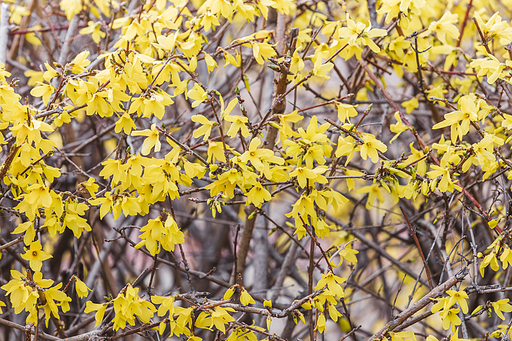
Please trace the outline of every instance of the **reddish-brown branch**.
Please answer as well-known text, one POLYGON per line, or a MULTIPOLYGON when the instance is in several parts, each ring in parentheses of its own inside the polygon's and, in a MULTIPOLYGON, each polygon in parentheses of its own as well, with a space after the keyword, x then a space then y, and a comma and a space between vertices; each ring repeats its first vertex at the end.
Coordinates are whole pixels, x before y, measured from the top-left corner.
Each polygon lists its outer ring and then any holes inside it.
POLYGON ((417 237, 416 233, 403 208, 400 205, 400 208, 405 219, 410 232, 413 238, 418 249, 420 255, 424 264, 425 269, 430 287, 430 289, 433 289, 434 287, 430 269, 424 255, 419 241, 417 237))

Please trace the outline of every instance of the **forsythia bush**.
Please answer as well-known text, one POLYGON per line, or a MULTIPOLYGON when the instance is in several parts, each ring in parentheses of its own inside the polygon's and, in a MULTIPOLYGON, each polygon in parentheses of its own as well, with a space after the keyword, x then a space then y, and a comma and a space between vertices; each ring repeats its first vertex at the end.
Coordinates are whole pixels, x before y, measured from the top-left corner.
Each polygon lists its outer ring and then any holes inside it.
POLYGON ((0 226, 1 330, 1 340, 140 340, 336 340, 449 340, 502 338, 511 332, 510 305, 512 250, 512 149, 512 50, 511 1, 371 0, 362 1, 270 0, 27 0, 2 2, 0 17, 0 226))

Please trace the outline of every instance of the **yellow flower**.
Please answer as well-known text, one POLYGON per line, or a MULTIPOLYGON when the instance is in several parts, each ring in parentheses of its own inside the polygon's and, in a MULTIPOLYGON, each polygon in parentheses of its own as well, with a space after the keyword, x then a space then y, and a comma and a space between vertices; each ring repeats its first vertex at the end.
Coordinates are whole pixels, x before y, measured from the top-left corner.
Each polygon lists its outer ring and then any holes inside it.
POLYGON ((390 141, 391 144, 395 139, 399 137, 401 133, 409 129, 408 128, 402 121, 399 112, 397 112, 399 111, 395 112, 394 116, 397 122, 396 124, 391 124, 390 127, 390 131, 396 134, 390 141))
POLYGON ((447 306, 450 307, 454 305, 452 304, 458 303, 462 310, 464 314, 468 313, 468 305, 466 300, 470 299, 469 298, 467 294, 464 290, 457 291, 453 290, 449 290, 446 292, 450 295, 450 299, 448 301, 447 306))
POLYGON ((291 59, 291 61, 289 71, 294 74, 296 74, 304 69, 304 62, 297 51, 295 51, 291 59))
POLYGON ((32 310, 36 304, 40 294, 29 285, 25 285, 28 279, 26 273, 23 274, 15 270, 11 270, 11 275, 12 279, 6 284, 0 288, 6 291, 6 296, 10 294, 10 300, 14 309, 15 314, 19 314, 24 310, 28 311, 27 312, 32 310))
MULTIPOLYGON (((389 332, 392 341, 417 341, 417 340, 413 331, 404 331, 400 332, 389 332)), ((427 341, 431 341, 433 340, 429 340, 427 341)))
POLYGON ((384 203, 384 197, 382 193, 381 192, 380 187, 376 184, 371 184, 373 185, 363 187, 357 190, 356 193, 368 193, 368 198, 366 204, 366 209, 370 209, 376 198, 377 199, 378 199, 380 203, 384 203))
POLYGON ((90 177, 86 182, 82 182, 81 185, 89 192, 90 196, 94 198, 95 197, 95 193, 98 191, 99 187, 99 185, 95 183, 95 179, 92 177, 90 177))
POLYGON ((512 115, 506 114, 504 114, 504 119, 501 123, 503 128, 510 129, 512 128, 512 115))
MULTIPOLYGON (((214 326, 218 329, 224 333, 225 331, 225 324, 227 324, 230 322, 235 320, 235 318, 228 313, 231 312, 235 312, 235 310, 231 308, 226 308, 216 306, 218 307, 214 307, 213 311, 211 314, 212 321, 214 326)), ((203 339, 198 339, 201 340, 203 339)))
POLYGON ((444 310, 440 313, 440 315, 443 321, 443 328, 446 330, 450 328, 451 327, 453 332, 455 329, 455 327, 461 324, 461 320, 458 315, 458 314, 460 310, 459 308, 453 309, 454 308, 450 309, 444 310))
POLYGON ((25 233, 24 236, 24 244, 27 245, 32 242, 35 236, 35 234, 34 223, 31 221, 27 221, 17 226, 13 232, 10 233, 13 234, 18 234, 25 233))
POLYGON ((296 123, 302 120, 303 118, 302 116, 298 114, 298 110, 297 110, 285 115, 279 115, 279 120, 281 124, 279 138, 284 141, 289 137, 293 136, 294 132, 291 126, 290 127, 290 123, 296 123))
POLYGON ((341 259, 340 265, 342 264, 343 260, 346 260, 351 263, 357 263, 358 260, 357 259, 355 255, 359 253, 359 251, 353 249, 349 246, 346 246, 339 254, 339 255, 341 259))
POLYGON ((427 174, 430 179, 433 179, 442 176, 441 180, 438 185, 438 189, 442 192, 453 192, 453 189, 456 189, 460 191, 462 190, 461 187, 453 183, 451 179, 449 169, 446 167, 442 167, 435 165, 431 165, 431 168, 435 170, 427 172, 427 174))
POLYGON ((418 98, 414 97, 413 98, 407 101, 402 102, 402 108, 403 106, 406 110, 406 113, 409 114, 415 109, 419 107, 419 103, 418 98))
POLYGON ((194 101, 191 106, 194 108, 198 106, 200 104, 208 99, 208 93, 197 83, 195 83, 192 89, 187 92, 187 96, 194 100, 194 101))
POLYGON ((492 270, 497 271, 499 270, 499 264, 496 255, 497 254, 493 251, 486 256, 484 258, 480 265, 479 269, 480 269, 481 276, 484 277, 484 271, 486 267, 490 265, 492 270))
MULTIPOLYGON (((458 336, 458 332, 459 328, 457 327, 450 338, 450 341, 470 341, 467 339, 460 339, 458 336)), ((432 340, 427 340, 430 341, 432 340)))
POLYGON ((262 183, 257 182, 248 193, 247 196, 246 206, 252 203, 253 204, 257 207, 260 208, 263 202, 268 201, 270 201, 272 197, 269 191, 266 190, 261 184, 262 183))
POLYGON ((479 120, 477 114, 478 110, 475 104, 475 102, 472 96, 465 96, 460 98, 459 102, 460 110, 455 111, 445 115, 445 120, 438 123, 433 126, 433 129, 437 129, 449 126, 451 126, 451 138, 453 143, 455 143, 458 136, 461 141, 463 136, 469 132, 471 122, 475 122, 479 120))
POLYGON ((343 287, 342 289, 341 284, 345 282, 347 280, 334 275, 330 270, 327 274, 323 274, 321 279, 319 281, 315 287, 315 290, 319 290, 327 286, 328 290, 333 294, 339 297, 339 298, 343 298, 344 296, 343 287))
POLYGON ((224 52, 225 63, 224 66, 226 66, 230 64, 236 67, 240 67, 241 63, 241 56, 237 51, 234 58, 230 53, 226 52, 224 52))
POLYGON ((45 66, 47 70, 43 73, 43 77, 45 81, 49 82, 55 77, 59 76, 59 72, 57 72, 53 67, 52 68, 48 62, 45 62, 45 66))
POLYGON ((456 40, 459 36, 459 31, 455 25, 458 21, 458 14, 452 14, 448 11, 444 13, 444 14, 439 21, 435 21, 431 22, 426 32, 421 35, 423 36, 427 36, 433 31, 435 31, 439 40, 445 44, 448 44, 446 40, 447 35, 456 40))
POLYGON ((208 53, 205 53, 205 57, 204 57, 207 67, 209 73, 210 73, 215 69, 213 68, 217 67, 217 62, 213 59, 215 58, 211 57, 208 53))
POLYGON ((427 166, 425 158, 425 154, 420 150, 416 150, 413 146, 414 142, 411 142, 410 146, 411 154, 405 161, 405 164, 409 164, 421 159, 423 159, 422 160, 416 163, 416 172, 422 176, 424 176, 426 172, 427 168, 427 166))
POLYGON ((223 119, 229 122, 232 122, 229 129, 227 133, 228 136, 232 138, 236 136, 239 130, 240 131, 243 137, 248 137, 251 135, 248 129, 246 124, 248 123, 248 118, 244 116, 230 115, 226 115, 223 119))
POLYGON ((512 265, 512 252, 508 246, 508 245, 504 244, 502 253, 500 257, 500 261, 502 262, 502 266, 504 270, 508 268, 509 265, 512 265))
POLYGON ((350 123, 350 117, 354 117, 358 115, 358 113, 356 109, 355 108, 356 106, 348 104, 342 103, 335 103, 335 104, 340 122, 344 123, 348 120, 350 123))
POLYGON ((218 160, 222 162, 226 162, 226 158, 225 156, 222 142, 215 142, 209 141, 209 145, 207 153, 207 161, 210 162, 214 162, 218 160))
POLYGON ((336 157, 347 156, 347 160, 345 164, 346 165, 348 164, 353 157, 355 153, 355 152, 360 150, 360 147, 356 142, 353 137, 349 136, 348 135, 345 139, 340 135, 338 138, 338 146, 335 155, 336 157))
POLYGON ((152 124, 151 129, 147 129, 140 131, 134 131, 131 136, 148 136, 144 141, 141 151, 141 155, 148 155, 153 147, 154 147, 155 152, 159 152, 161 148, 161 144, 159 140, 159 132, 156 128, 156 124, 152 124))
POLYGON ((233 9, 229 2, 224 0, 214 0, 208 3, 210 4, 209 10, 211 10, 212 14, 218 16, 222 15, 224 17, 230 20, 233 12, 233 9))
POLYGON ((126 288, 121 291, 113 301, 114 310, 113 327, 114 330, 122 329, 126 327, 126 323, 134 325, 136 316, 144 323, 148 323, 157 310, 151 302, 144 300, 138 296, 139 288, 133 288, 129 283, 126 288))
POLYGON ((156 93, 152 93, 150 97, 143 99, 143 106, 144 108, 143 117, 151 117, 151 114, 154 114, 157 118, 161 120, 165 113, 165 106, 167 106, 174 103, 170 97, 163 92, 159 91, 161 92, 156 93))
POLYGON ((321 333, 324 333, 326 328, 326 319, 324 314, 322 313, 320 313, 318 317, 315 329, 319 329, 317 330, 321 333))
POLYGON ((228 289, 225 293, 223 297, 224 300, 228 300, 232 297, 235 292, 235 290, 237 286, 236 285, 229 288, 228 289))
POLYGON ((169 34, 168 36, 160 35, 156 38, 158 43, 153 43, 153 45, 157 47, 167 51, 171 51, 175 46, 178 32, 174 33, 176 34, 169 34))
POLYGON ((24 142, 26 137, 30 143, 35 142, 37 146, 41 141, 41 132, 52 132, 53 129, 48 123, 37 120, 32 120, 29 122, 23 122, 10 128, 9 128, 13 133, 13 135, 16 135, 16 143, 19 147, 24 142))
POLYGON ((105 32, 101 31, 101 27, 100 23, 96 23, 92 21, 88 21, 88 27, 84 28, 79 31, 80 34, 84 35, 91 34, 93 40, 96 44, 100 44, 101 38, 105 38, 106 34, 105 32))
POLYGON ((300 187, 304 188, 309 185, 311 185, 315 182, 320 183, 327 183, 327 180, 322 174, 326 172, 328 168, 325 166, 319 166, 312 170, 305 167, 296 167, 295 170, 290 173, 290 177, 296 177, 300 187))
POLYGON ((106 192, 103 198, 98 198, 91 200, 90 199, 90 204, 95 205, 101 205, 100 210, 100 217, 102 220, 104 216, 112 210, 113 210, 114 201, 110 193, 111 192, 106 192))
POLYGON ((71 67, 70 71, 76 74, 78 74, 82 72, 87 71, 85 68, 86 67, 91 63, 87 58, 89 56, 90 52, 86 50, 80 53, 68 64, 65 66, 71 66, 71 67))
POLYGON ((378 151, 383 153, 387 151, 387 146, 383 143, 375 138, 375 136, 371 134, 365 134, 361 137, 364 143, 360 146, 360 152, 361 156, 365 161, 369 157, 373 163, 377 163, 379 159, 378 151))
POLYGON ((273 46, 267 43, 254 43, 252 46, 253 50, 253 54, 258 64, 263 64, 264 60, 276 55, 276 52, 273 46))
POLYGON ((42 262, 53 257, 42 250, 42 246, 39 240, 38 240, 31 243, 30 247, 28 250, 25 248, 26 253, 21 255, 22 258, 30 262, 30 268, 35 271, 40 271, 42 266, 42 262))
POLYGON ((512 305, 509 304, 509 299, 501 299, 501 300, 494 302, 492 302, 492 306, 496 314, 497 314, 500 319, 505 320, 505 318, 502 312, 511 312, 512 310, 512 305))
MULTIPOLYGON (((45 324, 48 328, 48 323, 52 315, 56 318, 60 320, 58 305, 61 305, 62 312, 66 312, 70 310, 69 303, 71 300, 63 291, 59 290, 62 286, 62 282, 52 287, 47 288, 44 292, 44 296, 46 300, 46 304, 44 305, 45 319, 45 324), (61 302, 57 304, 55 301, 61 302)), ((36 274, 42 279, 42 273, 37 272, 33 275, 35 280, 36 274)))
POLYGON ((483 21, 476 10, 474 13, 474 18, 478 23, 480 28, 486 39, 490 40, 494 38, 499 38, 501 44, 504 45, 508 44, 512 39, 512 29, 506 21, 502 21, 502 19, 498 12, 494 13, 488 21, 484 25, 483 21))
POLYGON ((136 250, 140 248, 145 245, 148 250, 153 256, 160 252, 161 247, 168 251, 174 251, 175 244, 180 244, 184 242, 184 235, 177 225, 174 219, 169 215, 164 223, 161 221, 161 217, 154 219, 150 219, 146 225, 139 230, 143 232, 138 238, 143 240, 135 246, 136 250))
POLYGON ((36 82, 43 82, 44 78, 44 73, 41 71, 37 71, 29 69, 24 72, 25 77, 29 77, 29 79, 27 83, 28 86, 34 86, 38 83, 36 82))
POLYGON ((421 10, 426 4, 426 0, 412 0, 408 1, 396 0, 384 0, 381 7, 377 11, 378 14, 386 14, 385 22, 388 23, 394 18, 398 17, 401 19, 405 19, 400 21, 400 26, 407 28, 409 21, 410 14, 414 14, 417 15, 421 14, 421 10), (398 15, 401 11, 404 15, 398 15))
POLYGON ((328 63, 322 63, 322 58, 318 55, 314 64, 314 68, 312 71, 313 75, 316 76, 321 77, 325 79, 330 79, 330 76, 328 76, 329 71, 334 67, 334 64, 330 62, 328 63))
POLYGON ((251 295, 244 289, 246 288, 242 288, 241 290, 240 301, 245 306, 250 304, 254 304, 255 302, 251 295))
POLYGON ((264 148, 257 148, 261 145, 261 140, 257 137, 250 142, 249 149, 240 156, 240 160, 245 163, 251 162, 252 166, 258 171, 263 172, 265 167, 262 161, 271 162, 276 163, 280 165, 284 164, 284 160, 282 158, 274 156, 274 152, 268 149, 264 148))
POLYGON ((203 139, 204 141, 208 140, 209 136, 210 136, 212 127, 216 124, 216 122, 208 120, 205 116, 201 115, 194 115, 191 117, 191 121, 202 124, 200 128, 194 130, 193 135, 195 138, 199 138, 200 136, 204 135, 203 139))
POLYGON ((74 0, 64 0, 60 1, 60 9, 64 11, 66 15, 68 21, 72 19, 73 16, 81 12, 82 8, 82 2, 74 0))
POLYGON ((78 295, 81 298, 87 297, 91 289, 88 288, 86 284, 77 277, 75 276, 73 276, 73 277, 75 281, 75 288, 78 295))
POLYGON ((119 133, 122 129, 125 134, 129 135, 131 133, 132 129, 137 129, 137 128, 131 117, 129 113, 125 112, 119 119, 116 123, 115 128, 115 133, 119 133))
POLYGON ((86 307, 84 311, 87 314, 91 312, 96 311, 95 318, 96 324, 95 322, 95 327, 99 326, 103 320, 106 308, 107 308, 108 304, 96 304, 90 301, 86 301, 86 307))
POLYGON ((372 29, 371 24, 367 25, 361 22, 356 22, 350 18, 349 13, 346 13, 346 17, 347 27, 343 27, 338 30, 338 34, 341 39, 339 43, 341 45, 347 44, 352 47, 347 54, 344 50, 343 57, 347 60, 356 52, 359 60, 363 46, 368 46, 372 51, 376 53, 380 52, 380 49, 371 38, 386 36, 388 32, 384 29, 372 29))
POLYGON ((202 18, 201 25, 204 27, 205 31, 206 32, 207 32, 211 29, 212 25, 214 26, 218 26, 221 24, 220 23, 217 17, 210 12, 212 11, 206 11, 208 12, 204 14, 202 18))

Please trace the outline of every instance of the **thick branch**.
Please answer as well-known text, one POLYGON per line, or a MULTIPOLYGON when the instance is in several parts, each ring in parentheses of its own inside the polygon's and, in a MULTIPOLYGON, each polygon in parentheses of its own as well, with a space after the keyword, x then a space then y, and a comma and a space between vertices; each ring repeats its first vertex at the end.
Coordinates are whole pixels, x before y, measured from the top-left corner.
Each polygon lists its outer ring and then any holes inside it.
POLYGON ((381 340, 389 331, 393 331, 396 329, 409 318, 417 312, 425 307, 432 302, 432 299, 436 298, 444 294, 448 290, 456 284, 461 281, 466 277, 469 272, 469 268, 465 268, 454 276, 430 291, 427 295, 424 296, 418 301, 409 308, 402 312, 394 319, 390 321, 379 331, 367 340, 368 341, 381 340))

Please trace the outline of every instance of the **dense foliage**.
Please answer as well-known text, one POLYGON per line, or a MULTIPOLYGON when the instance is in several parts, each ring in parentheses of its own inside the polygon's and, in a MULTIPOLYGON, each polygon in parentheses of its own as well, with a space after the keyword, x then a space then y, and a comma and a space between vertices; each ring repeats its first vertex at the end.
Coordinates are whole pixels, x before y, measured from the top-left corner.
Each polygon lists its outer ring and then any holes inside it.
POLYGON ((364 1, 270 0, 62 0, 4 1, 0 7, 0 210, 0 281, 5 298, 1 300, 0 339, 136 340, 297 340, 448 340, 504 338, 511 332, 509 297, 512 266, 512 159, 512 27, 505 19, 512 17, 511 1, 371 0, 364 1))

